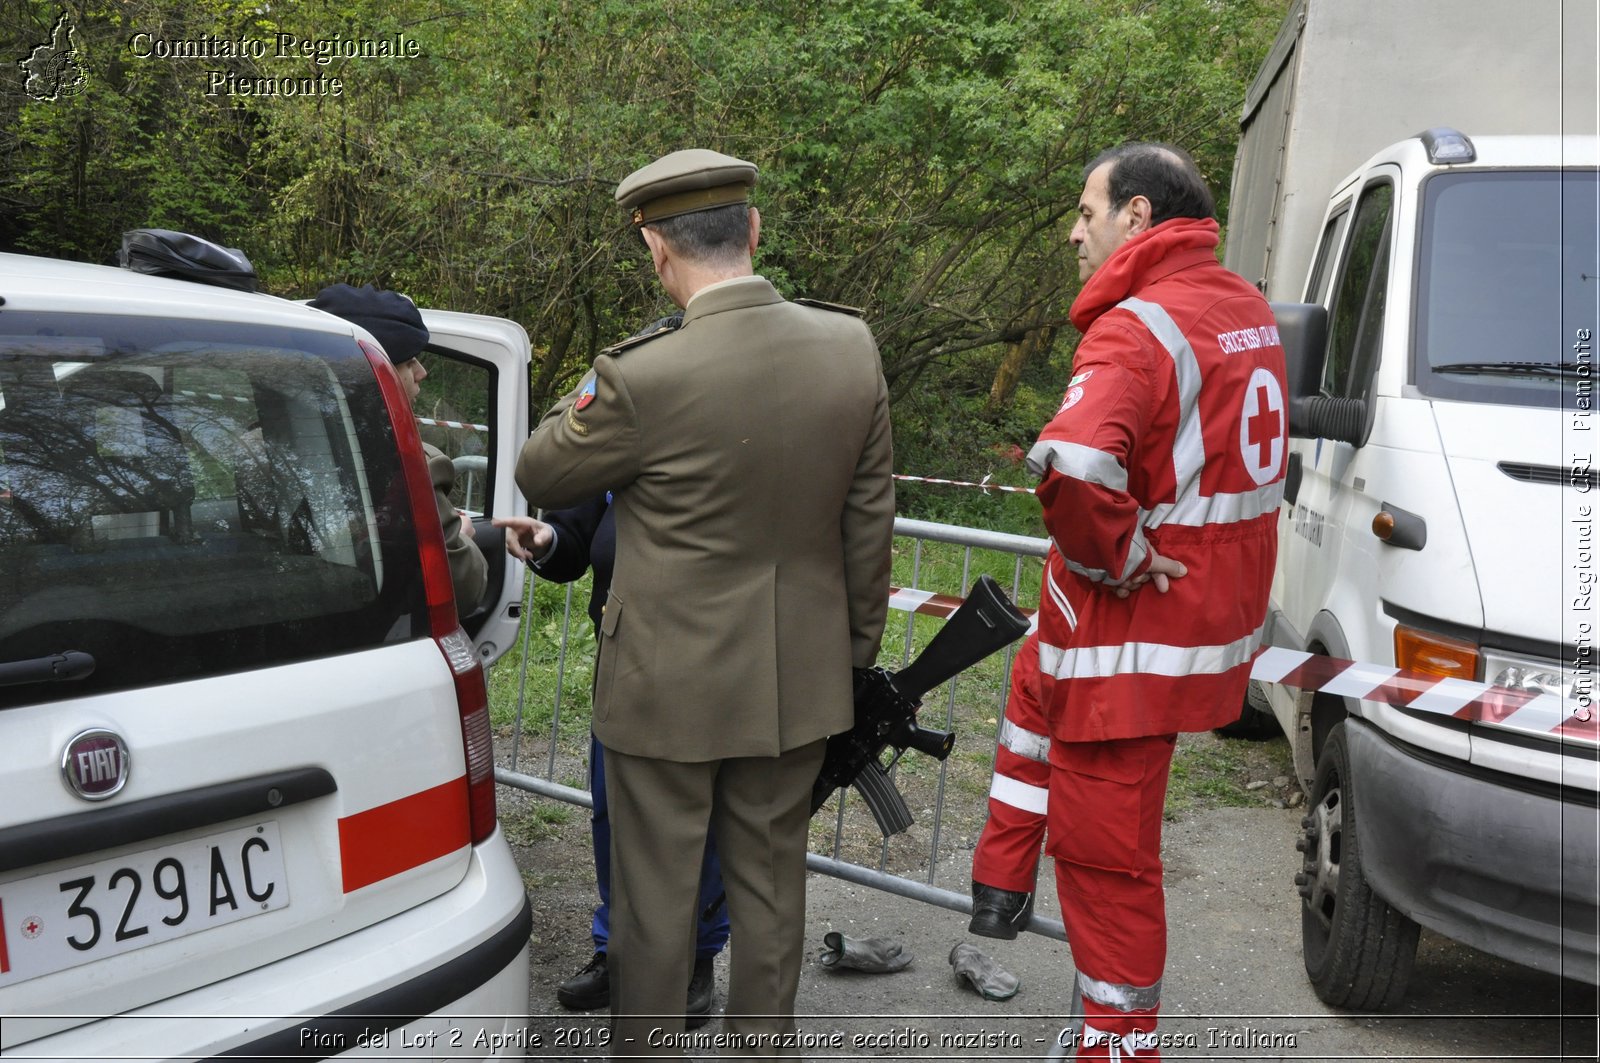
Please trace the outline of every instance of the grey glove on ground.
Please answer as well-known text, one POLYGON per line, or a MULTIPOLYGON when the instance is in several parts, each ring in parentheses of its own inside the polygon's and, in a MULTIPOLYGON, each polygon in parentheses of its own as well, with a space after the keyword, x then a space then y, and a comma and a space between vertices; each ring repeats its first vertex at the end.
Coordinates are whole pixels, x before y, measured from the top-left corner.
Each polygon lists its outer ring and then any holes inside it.
POLYGON ((950 954, 949 960, 956 974, 967 981, 985 999, 996 1001, 1008 1000, 1019 991, 1021 983, 1019 978, 1004 969, 996 962, 970 943, 963 942, 956 945, 950 954))
POLYGON ((912 962, 913 955, 898 942, 885 938, 853 939, 836 932, 828 932, 823 939, 825 949, 819 956, 820 963, 825 967, 833 969, 849 968, 871 973, 889 973, 901 970, 912 962))

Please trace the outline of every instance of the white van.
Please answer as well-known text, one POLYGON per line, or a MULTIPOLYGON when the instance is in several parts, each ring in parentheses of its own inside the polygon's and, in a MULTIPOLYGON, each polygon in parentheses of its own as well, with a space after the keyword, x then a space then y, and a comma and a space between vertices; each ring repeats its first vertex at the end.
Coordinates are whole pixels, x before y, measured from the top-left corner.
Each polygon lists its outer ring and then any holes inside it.
POLYGON ((527 1012, 529 900, 497 820, 484 668, 515 631, 523 576, 483 518, 478 535, 492 568, 489 592, 459 620, 420 439, 425 436, 475 473, 459 508, 487 515, 522 511, 509 471, 526 429, 527 336, 515 323, 428 311, 430 379, 414 419, 396 375, 369 335, 341 319, 282 299, 103 267, 0 254, 0 857, 0 1051, 8 1058, 135 1059, 357 1054, 472 1059, 518 1054, 527 1012))
POLYGON ((1292 683, 1264 685, 1272 712, 1289 738, 1310 805, 1300 838, 1303 953, 1309 979, 1324 1002, 1360 1009, 1392 1007, 1404 997, 1421 925, 1512 961, 1591 983, 1600 982, 1596 682, 1596 392, 1600 283, 1593 4, 1519 5, 1497 0, 1419 0, 1406 4, 1294 0, 1279 38, 1250 92, 1234 177, 1227 262, 1272 298, 1289 364, 1289 454, 1267 642, 1315 655, 1292 683))
POLYGON ((1378 155, 1335 192, 1307 295, 1315 308, 1275 305, 1293 370, 1289 464, 1269 642, 1367 666, 1365 671, 1329 666, 1301 689, 1267 688, 1311 800, 1302 839, 1306 969, 1325 1000, 1354 1007, 1389 1007, 1403 995, 1420 924, 1497 955, 1570 977, 1596 982, 1597 750, 1600 722, 1595 686, 1595 461, 1600 419, 1595 416, 1596 139, 1474 137, 1475 170, 1438 157, 1447 136, 1406 141, 1378 155), (1455 689, 1384 686, 1396 668, 1462 682, 1455 689), (1474 681, 1561 701, 1482 694, 1474 681))

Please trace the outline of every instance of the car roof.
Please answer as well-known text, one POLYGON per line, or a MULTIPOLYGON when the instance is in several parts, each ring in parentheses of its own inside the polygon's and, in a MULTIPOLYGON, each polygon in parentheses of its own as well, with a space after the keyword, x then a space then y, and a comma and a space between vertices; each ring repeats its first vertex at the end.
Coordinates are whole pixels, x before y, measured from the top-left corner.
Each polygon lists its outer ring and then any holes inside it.
POLYGON ((356 327, 343 319, 305 305, 263 293, 244 292, 191 281, 147 275, 120 268, 0 252, 0 314, 8 310, 118 314, 171 317, 305 328, 356 336, 356 327))

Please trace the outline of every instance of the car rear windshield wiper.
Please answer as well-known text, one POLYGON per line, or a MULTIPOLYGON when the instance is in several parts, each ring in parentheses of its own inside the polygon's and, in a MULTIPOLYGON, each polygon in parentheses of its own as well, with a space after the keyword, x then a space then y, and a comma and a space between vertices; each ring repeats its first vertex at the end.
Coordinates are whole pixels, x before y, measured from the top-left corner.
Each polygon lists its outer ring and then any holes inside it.
POLYGON ((97 663, 91 654, 81 651, 68 650, 57 654, 25 660, 0 663, 0 686, 12 686, 43 682, 56 682, 78 680, 88 677, 95 669, 97 663))
POLYGON ((1580 367, 1577 363, 1565 362, 1462 362, 1431 366, 1432 372, 1452 372, 1474 374, 1531 376, 1574 376, 1587 375, 1593 371, 1592 367, 1580 367))

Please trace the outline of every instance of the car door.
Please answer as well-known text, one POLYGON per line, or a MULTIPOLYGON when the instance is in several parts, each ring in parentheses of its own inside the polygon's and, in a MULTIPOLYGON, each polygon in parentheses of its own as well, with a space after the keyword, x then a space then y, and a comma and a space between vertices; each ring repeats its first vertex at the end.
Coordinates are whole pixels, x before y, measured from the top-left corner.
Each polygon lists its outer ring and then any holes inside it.
POLYGON ((462 622, 485 664, 493 662, 513 644, 521 616, 525 566, 505 552, 503 531, 492 526, 492 517, 528 514, 527 504, 512 479, 516 458, 528 434, 528 370, 531 347, 525 330, 516 323, 502 318, 427 309, 422 312, 432 338, 422 358, 428 371, 413 407, 422 439, 449 455, 457 467, 456 487, 451 500, 459 511, 471 518, 475 538, 489 565, 489 580, 484 599, 463 612, 462 622))

